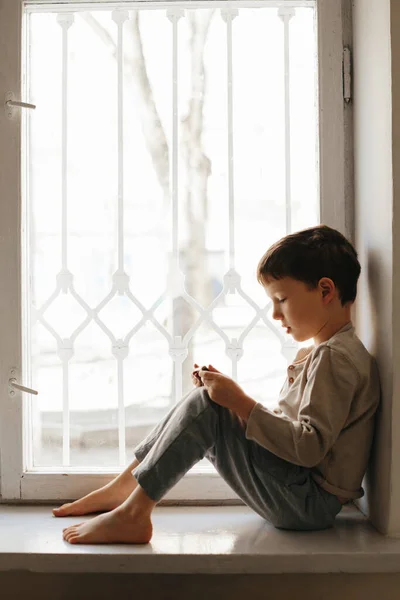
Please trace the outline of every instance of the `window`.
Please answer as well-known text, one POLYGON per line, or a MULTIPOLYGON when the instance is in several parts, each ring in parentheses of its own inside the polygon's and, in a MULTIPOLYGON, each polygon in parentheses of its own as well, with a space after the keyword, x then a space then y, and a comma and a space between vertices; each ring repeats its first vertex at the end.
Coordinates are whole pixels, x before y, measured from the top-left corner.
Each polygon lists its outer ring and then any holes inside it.
MULTIPOLYGON (((270 405, 277 396, 296 347, 273 320, 271 307, 255 278, 256 263, 269 244, 287 233, 322 222, 344 230, 345 167, 343 118, 341 9, 339 0, 232 2, 25 2, 5 1, 0 33, 9 43, 10 61, 3 56, 7 92, 37 107, 33 110, 7 107, 0 123, 0 145, 7 156, 0 192, 2 197, 0 231, 5 247, 0 259, 5 305, 0 317, 5 339, 0 351, 5 386, 1 404, 1 490, 3 498, 58 499, 74 497, 101 485, 132 460, 133 448, 189 389, 193 362, 210 363, 233 377, 256 399, 270 405), (10 378, 39 391, 38 396, 16 391, 7 384, 10 378)), ((167 499, 232 499, 236 497, 204 459, 168 494, 167 499)))

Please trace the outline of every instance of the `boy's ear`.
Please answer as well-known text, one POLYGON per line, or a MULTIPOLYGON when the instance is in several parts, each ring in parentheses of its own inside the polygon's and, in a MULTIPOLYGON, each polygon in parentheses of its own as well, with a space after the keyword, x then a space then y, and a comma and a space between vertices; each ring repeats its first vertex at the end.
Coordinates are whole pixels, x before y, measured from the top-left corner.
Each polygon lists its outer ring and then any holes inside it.
POLYGON ((330 293, 335 290, 335 285, 333 281, 329 278, 324 278, 319 281, 319 284, 322 289, 322 296, 324 297, 330 293))

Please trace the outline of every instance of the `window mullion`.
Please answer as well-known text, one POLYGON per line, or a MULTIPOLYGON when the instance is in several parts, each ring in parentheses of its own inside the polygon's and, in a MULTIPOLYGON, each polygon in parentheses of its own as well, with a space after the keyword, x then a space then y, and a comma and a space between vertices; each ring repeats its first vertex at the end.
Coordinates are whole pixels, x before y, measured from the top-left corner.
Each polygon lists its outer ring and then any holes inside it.
POLYGON ((4 0, 1 5, 0 32, 0 78, 2 95, 0 118, 0 150, 1 162, 0 195, 0 237, 2 249, 0 253, 0 315, 1 319, 0 370, 0 498, 16 499, 20 498, 20 480, 23 468, 23 425, 22 394, 18 391, 12 399, 8 393, 8 382, 11 367, 15 367, 20 374, 22 365, 21 278, 21 181, 19 176, 21 168, 21 109, 13 110, 13 117, 10 121, 6 116, 3 104, 6 92, 12 92, 16 101, 27 101, 21 97, 21 71, 22 3, 14 0, 4 0))
MULTIPOLYGON (((118 212, 117 216, 118 224, 117 230, 118 240, 118 269, 117 276, 122 275, 128 290, 128 278, 125 273, 124 268, 124 161, 123 129, 124 130, 124 100, 123 95, 124 91, 123 74, 124 65, 123 56, 124 41, 123 36, 123 31, 124 23, 128 20, 129 16, 128 11, 118 10, 112 11, 112 19, 116 24, 118 29, 117 38, 117 87, 118 149, 118 212)), ((124 396, 124 360, 128 353, 126 347, 120 347, 113 346, 113 353, 117 361, 118 417, 119 462, 120 466, 124 466, 126 461, 126 426, 124 396)))
MULTIPOLYGON (((62 79, 61 102, 62 125, 61 140, 62 147, 61 154, 61 171, 62 169, 61 182, 62 186, 61 195, 62 208, 61 239, 62 248, 61 255, 62 263, 60 277, 57 283, 61 283, 62 289, 61 293, 67 293, 68 287, 65 283, 69 281, 68 272, 68 208, 67 204, 68 194, 68 103, 68 33, 70 28, 74 22, 74 15, 71 13, 57 15, 57 21, 61 28, 62 32, 62 79)), ((69 356, 67 352, 61 351, 60 355, 62 360, 63 372, 63 453, 63 465, 67 467, 70 463, 70 421, 69 398, 69 356)))
POLYGON ((345 177, 345 162, 352 158, 345 155, 345 141, 343 83, 342 63, 343 57, 343 29, 342 0, 318 0, 317 9, 318 76, 319 132, 320 206, 320 222, 337 229, 350 238, 352 237, 351 224, 346 221, 346 204, 347 194, 346 189, 349 183, 345 177))
POLYGON ((295 14, 295 8, 281 7, 278 11, 278 15, 282 20, 284 27, 284 84, 285 118, 285 189, 286 211, 286 234, 292 233, 291 204, 291 127, 290 104, 290 55, 289 51, 290 37, 290 21, 295 14))

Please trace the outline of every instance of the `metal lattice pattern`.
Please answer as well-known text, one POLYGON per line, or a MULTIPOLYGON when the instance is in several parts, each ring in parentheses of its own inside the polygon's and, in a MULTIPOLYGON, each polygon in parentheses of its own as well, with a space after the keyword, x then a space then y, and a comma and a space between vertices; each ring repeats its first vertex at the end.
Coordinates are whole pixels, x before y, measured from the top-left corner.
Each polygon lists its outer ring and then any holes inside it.
MULTIPOLYGON (((178 74, 177 64, 179 52, 178 37, 179 20, 186 15, 182 6, 165 10, 172 27, 173 93, 172 104, 173 108, 171 186, 172 218, 172 257, 170 268, 168 289, 148 308, 134 296, 130 288, 129 277, 124 269, 124 200, 123 95, 123 67, 124 23, 130 18, 128 10, 120 9, 112 11, 112 18, 117 29, 118 139, 118 267, 113 276, 112 288, 102 301, 93 308, 78 294, 74 286, 74 276, 68 267, 68 228, 67 209, 68 187, 67 165, 68 153, 68 43, 70 30, 74 25, 74 13, 62 11, 56 17, 62 33, 62 227, 61 235, 62 249, 62 264, 56 279, 56 289, 42 306, 34 310, 33 321, 41 323, 57 342, 58 355, 63 365, 64 384, 63 395, 63 464, 68 465, 70 461, 70 436, 68 382, 68 364, 74 353, 74 343, 78 335, 92 322, 102 330, 111 342, 113 354, 118 364, 118 373, 122 373, 122 365, 129 352, 129 343, 133 337, 149 320, 167 341, 170 355, 174 363, 176 402, 182 395, 182 364, 188 354, 188 345, 195 333, 203 323, 207 323, 225 343, 226 353, 232 362, 233 379, 237 379, 237 364, 243 354, 243 342, 258 322, 262 321, 281 343, 282 353, 289 361, 297 345, 291 341, 273 325, 267 317, 271 302, 262 308, 241 288, 241 275, 235 269, 234 157, 233 134, 233 91, 232 50, 233 22, 240 14, 237 8, 222 8, 219 13, 226 26, 228 144, 229 186, 229 268, 223 278, 223 289, 208 307, 204 308, 187 292, 184 275, 179 264, 178 233, 179 228, 178 217, 178 74), (238 338, 230 338, 213 319, 213 311, 228 295, 236 292, 254 311, 254 317, 238 338), (197 312, 197 319, 184 336, 174 336, 155 318, 155 311, 167 297, 181 297, 197 312), (86 317, 67 339, 61 337, 46 319, 45 313, 60 294, 70 294, 85 312, 86 317), (142 316, 137 324, 122 338, 117 339, 98 314, 117 295, 126 296, 140 312, 142 316)), ((286 171, 285 182, 286 206, 286 232, 291 232, 291 153, 289 88, 290 80, 289 46, 290 22, 295 13, 295 5, 306 5, 301 3, 277 3, 277 16, 282 21, 284 32, 285 138, 286 171)), ((122 386, 118 385, 118 399, 119 455, 121 464, 125 463, 125 417, 122 386)))

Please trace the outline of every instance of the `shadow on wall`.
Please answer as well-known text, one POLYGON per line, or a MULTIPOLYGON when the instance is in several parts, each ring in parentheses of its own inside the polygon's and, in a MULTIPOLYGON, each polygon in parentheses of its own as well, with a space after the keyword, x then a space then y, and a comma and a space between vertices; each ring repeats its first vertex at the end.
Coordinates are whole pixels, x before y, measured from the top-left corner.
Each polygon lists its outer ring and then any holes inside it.
POLYGON ((379 307, 384 307, 386 303, 382 296, 385 289, 382 273, 381 262, 378 255, 373 252, 368 252, 366 269, 367 271, 370 330, 369 335, 369 350, 376 359, 379 373, 381 390, 381 401, 376 413, 374 436, 368 468, 363 483, 365 496, 356 503, 362 512, 370 518, 372 524, 382 533, 386 534, 388 530, 388 520, 390 496, 390 479, 392 438, 391 437, 392 385, 391 368, 387 366, 392 363, 392 354, 390 338, 384 334, 385 322, 379 307))
POLYGON ((379 306, 383 306, 383 303, 379 297, 382 289, 382 282, 381 271, 379 263, 379 257, 373 252, 369 251, 367 255, 367 266, 366 264, 367 272, 368 290, 370 305, 370 310, 371 330, 372 330, 370 351, 376 358, 378 355, 378 347, 379 343, 378 334, 378 317, 377 315, 379 306))

